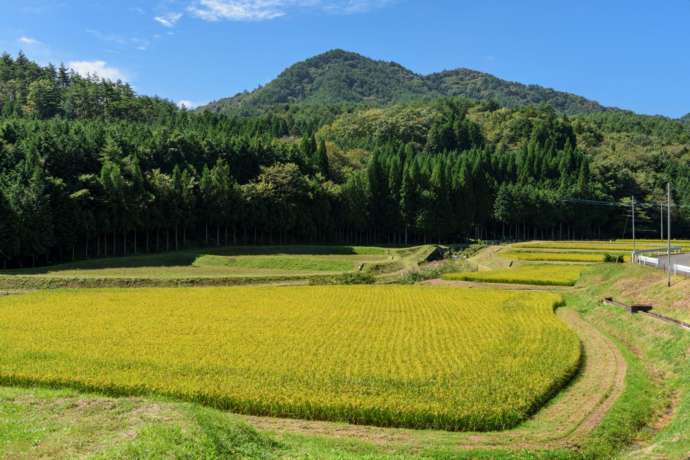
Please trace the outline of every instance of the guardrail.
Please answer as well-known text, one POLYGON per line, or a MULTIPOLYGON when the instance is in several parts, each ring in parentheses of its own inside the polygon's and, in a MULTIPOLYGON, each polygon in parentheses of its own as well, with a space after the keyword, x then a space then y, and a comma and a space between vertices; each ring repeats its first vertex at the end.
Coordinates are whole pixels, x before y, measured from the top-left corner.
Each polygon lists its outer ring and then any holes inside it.
POLYGON ((640 256, 638 255, 635 260, 640 264, 644 265, 648 265, 656 267, 660 266, 659 265, 659 259, 657 258, 650 257, 644 256, 640 256))
MULTIPOLYGON (((661 256, 668 255, 669 251, 669 247, 662 247, 660 248, 653 248, 649 249, 632 251, 632 259, 633 263, 640 263, 647 265, 659 266, 659 261, 658 257, 651 257, 654 256, 661 256)), ((683 248, 680 246, 670 246, 670 254, 677 254, 682 252, 683 248)))
MULTIPOLYGON (((668 248, 650 249, 634 251, 632 253, 632 262, 638 264, 662 269, 666 271, 669 264, 667 260, 668 256, 668 248), (650 255, 657 255, 657 257, 653 257, 650 255)), ((687 266, 679 264, 671 264, 671 272, 675 275, 690 278, 690 266, 687 266)), ((679 246, 671 246, 671 255, 682 253, 682 248, 679 246)))
POLYGON ((677 264, 673 264, 673 273, 676 275, 684 276, 686 277, 690 277, 690 267, 682 265, 677 264))
MULTIPOLYGON (((652 254, 659 254, 664 255, 668 253, 669 247, 661 247, 659 248, 654 248, 642 250, 637 250, 633 251, 633 255, 652 254)), ((673 254, 682 252, 683 247, 679 246, 671 246, 670 249, 671 253, 673 254)))
POLYGON ((616 301, 611 297, 607 297, 602 300, 605 305, 609 305, 625 309, 632 314, 641 314, 648 315, 657 319, 677 326, 683 329, 690 331, 690 324, 652 311, 653 307, 649 305, 629 305, 616 301))

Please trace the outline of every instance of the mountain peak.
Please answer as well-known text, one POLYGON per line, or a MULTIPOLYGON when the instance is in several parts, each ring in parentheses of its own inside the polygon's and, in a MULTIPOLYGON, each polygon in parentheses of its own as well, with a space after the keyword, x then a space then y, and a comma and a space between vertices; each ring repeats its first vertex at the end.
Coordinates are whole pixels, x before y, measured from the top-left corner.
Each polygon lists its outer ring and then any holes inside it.
POLYGON ((281 73, 277 78, 261 88, 211 103, 203 109, 220 112, 225 112, 245 108, 255 108, 280 104, 318 104, 365 103, 382 105, 410 100, 457 96, 478 100, 494 100, 505 106, 512 107, 547 103, 560 112, 570 114, 602 111, 607 109, 597 103, 576 95, 534 85, 529 85, 503 80, 489 74, 465 68, 444 71, 425 76, 417 74, 397 63, 372 59, 357 53, 341 49, 333 49, 292 65, 281 73))

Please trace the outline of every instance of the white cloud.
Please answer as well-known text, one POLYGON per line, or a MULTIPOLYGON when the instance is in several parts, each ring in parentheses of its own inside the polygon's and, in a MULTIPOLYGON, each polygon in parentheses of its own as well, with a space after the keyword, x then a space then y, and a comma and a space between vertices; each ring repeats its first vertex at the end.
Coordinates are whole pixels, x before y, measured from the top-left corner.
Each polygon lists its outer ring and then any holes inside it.
POLYGON ((171 12, 172 13, 167 13, 163 15, 154 17, 155 21, 164 26, 170 28, 175 27, 178 21, 182 18, 183 14, 179 13, 171 12))
POLYGON ((151 43, 149 39, 136 37, 129 37, 117 34, 105 33, 95 29, 88 29, 85 31, 101 41, 117 44, 124 47, 133 47, 138 50, 145 51, 150 47, 151 43))
POLYGON ((392 4, 395 0, 343 0, 339 1, 322 1, 324 10, 336 13, 352 14, 359 13, 363 13, 377 8, 381 8, 392 4))
POLYGON ((222 20, 241 21, 264 21, 281 17, 296 9, 314 9, 337 14, 349 14, 365 12, 375 8, 383 7, 397 0, 196 0, 187 8, 191 14, 203 20, 213 22, 222 20))
POLYGON ((199 18, 208 21, 218 21, 224 19, 238 21, 259 21, 273 19, 285 15, 284 9, 286 0, 200 0, 189 8, 190 12, 199 18))
POLYGON ((39 45, 43 43, 34 38, 26 36, 22 36, 17 39, 19 43, 30 46, 33 45, 39 45))
POLYGON ((190 110, 196 108, 200 104, 196 104, 191 101, 187 100, 181 100, 177 102, 177 105, 180 109, 185 108, 190 110))
POLYGON ((126 74, 119 69, 114 67, 108 66, 105 61, 98 60, 94 61, 73 61, 68 63, 68 68, 72 70, 83 77, 91 76, 95 76, 101 79, 115 81, 119 80, 126 81, 127 77, 126 74))

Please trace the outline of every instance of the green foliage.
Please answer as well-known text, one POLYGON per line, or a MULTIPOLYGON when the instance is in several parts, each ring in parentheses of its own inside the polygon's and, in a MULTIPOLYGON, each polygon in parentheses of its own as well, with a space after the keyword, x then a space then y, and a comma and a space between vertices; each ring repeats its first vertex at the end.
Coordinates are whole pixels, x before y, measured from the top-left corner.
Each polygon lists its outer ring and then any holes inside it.
POLYGON ((369 59, 357 54, 339 50, 333 50, 294 65, 280 74, 278 78, 261 88, 251 93, 243 93, 231 98, 212 103, 206 108, 215 111, 225 111, 236 107, 281 104, 300 102, 317 105, 324 104, 361 102, 386 103, 399 100, 425 96, 429 91, 423 77, 417 75, 397 64, 369 59))
POLYGON ((293 65, 268 84, 252 92, 241 93, 233 97, 213 102, 204 108, 216 112, 236 113, 244 110, 282 104, 303 104, 312 105, 353 103, 370 105, 458 96, 474 100, 493 101, 488 107, 495 107, 496 103, 509 107, 517 107, 525 105, 548 104, 560 112, 569 114, 598 112, 606 109, 597 103, 575 95, 537 86, 505 81, 488 74, 466 69, 460 69, 423 76, 415 73, 394 62, 376 61, 355 53, 339 50, 333 50, 293 65))
POLYGON ((608 253, 604 255, 604 262, 609 263, 624 263, 625 261, 625 257, 624 255, 620 255, 608 254, 608 253))
MULTIPOLYGON (((592 207, 589 200, 621 201, 634 194, 639 200, 659 202, 666 182, 672 181, 676 203, 690 200, 690 151, 686 143, 690 127, 682 121, 615 111, 579 115, 571 119, 547 105, 512 108, 461 98, 425 100, 375 107, 373 102, 364 105, 292 104, 265 107, 244 116, 185 112, 135 95, 125 84, 84 79, 65 70, 39 66, 20 56, 16 59, 6 56, 0 60, 0 85, 11 86, 21 79, 12 99, 4 100, 0 122, 0 216, 0 261, 14 267, 85 258, 179 249, 195 244, 212 245, 334 241, 398 244, 475 239, 566 239, 619 236, 628 230, 624 208, 592 207)), ((331 68, 337 69, 339 82, 365 58, 337 51, 307 63, 304 71, 286 72, 314 82, 327 80, 331 68), (309 73, 312 66, 324 72, 309 73)), ((394 80, 405 73, 398 65, 366 62, 367 79, 394 80), (395 75, 371 73, 368 65, 386 68, 395 75)), ((673 229, 681 234, 690 231, 690 208, 681 206, 673 214, 673 229)), ((641 223, 656 225, 656 211, 643 207, 638 217, 641 223)), ((417 90, 417 77, 402 80, 417 90)), ((359 89, 366 92, 380 83, 370 82, 359 89)))
POLYGON ((30 61, 20 52, 16 59, 5 53, 0 58, 0 115, 7 117, 24 115, 40 119, 46 119, 56 116, 62 116, 69 119, 85 119, 100 118, 110 120, 120 120, 125 119, 142 121, 168 118, 178 109, 170 102, 155 98, 136 96, 131 87, 126 83, 103 80, 96 77, 84 78, 62 66, 57 70, 52 66, 42 67, 30 61))
POLYGON ((458 69, 432 74, 425 78, 430 88, 446 96, 460 96, 476 100, 487 101, 493 101, 503 106, 513 108, 528 105, 548 104, 559 112, 569 114, 598 112, 606 109, 597 103, 576 95, 534 85, 528 85, 499 79, 489 74, 467 69, 458 69))

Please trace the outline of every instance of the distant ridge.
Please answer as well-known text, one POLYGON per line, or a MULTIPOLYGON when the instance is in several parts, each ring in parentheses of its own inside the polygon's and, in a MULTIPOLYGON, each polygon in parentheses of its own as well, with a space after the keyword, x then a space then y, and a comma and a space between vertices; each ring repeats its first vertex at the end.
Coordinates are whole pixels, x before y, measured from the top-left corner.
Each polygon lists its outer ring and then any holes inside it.
POLYGON ((218 112, 228 112, 239 109, 249 109, 280 104, 318 104, 365 103, 383 105, 397 102, 453 96, 460 96, 478 100, 492 100, 507 108, 527 105, 548 104, 561 113, 576 114, 606 111, 611 109, 580 96, 547 88, 503 80, 489 74, 468 69, 449 70, 425 76, 417 74, 397 63, 370 59, 359 54, 342 50, 332 50, 292 65, 271 82, 251 92, 245 92, 210 103, 202 109, 218 112))

